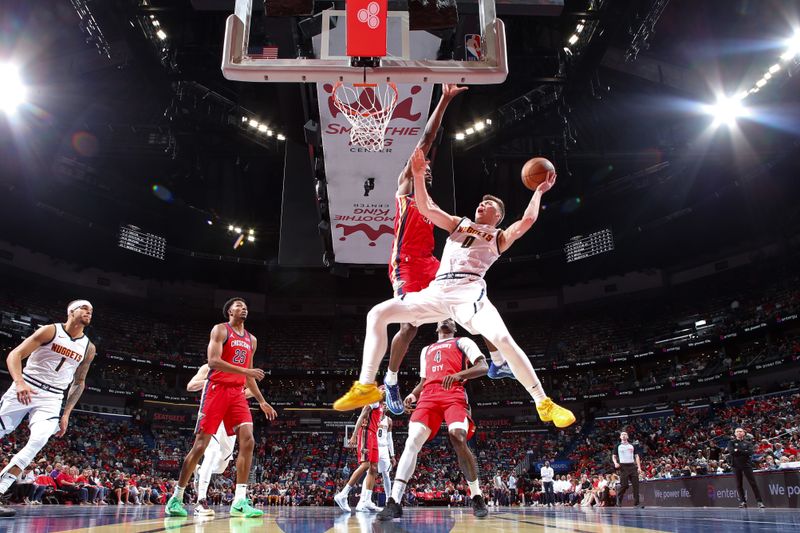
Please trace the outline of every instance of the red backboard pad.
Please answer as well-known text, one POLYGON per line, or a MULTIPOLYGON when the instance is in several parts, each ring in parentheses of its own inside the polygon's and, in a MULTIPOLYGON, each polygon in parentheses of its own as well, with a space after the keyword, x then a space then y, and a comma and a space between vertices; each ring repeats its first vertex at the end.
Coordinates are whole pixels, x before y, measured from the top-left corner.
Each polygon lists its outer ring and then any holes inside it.
POLYGON ((346 0, 346 29, 347 33, 346 54, 351 57, 385 57, 387 53, 387 22, 388 0, 346 0))

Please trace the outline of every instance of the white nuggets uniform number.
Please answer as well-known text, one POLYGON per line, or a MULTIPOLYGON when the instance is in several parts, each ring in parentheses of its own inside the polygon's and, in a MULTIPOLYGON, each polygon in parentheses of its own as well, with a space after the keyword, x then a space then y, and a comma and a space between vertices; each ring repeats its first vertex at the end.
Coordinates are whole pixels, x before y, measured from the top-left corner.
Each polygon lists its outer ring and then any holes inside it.
POLYGON ((501 230, 493 226, 484 224, 478 224, 465 217, 461 220, 456 228, 447 239, 436 277, 451 273, 473 274, 482 278, 491 266, 500 256, 498 237, 501 230))
MULTIPOLYGON (((86 335, 74 339, 69 336, 61 324, 55 324, 56 333, 52 341, 34 350, 27 360, 23 373, 23 377, 27 382, 35 387, 42 383, 52 388, 65 392, 72 382, 76 371, 85 358, 90 342, 86 335)), ((38 395, 44 391, 36 390, 38 395)))

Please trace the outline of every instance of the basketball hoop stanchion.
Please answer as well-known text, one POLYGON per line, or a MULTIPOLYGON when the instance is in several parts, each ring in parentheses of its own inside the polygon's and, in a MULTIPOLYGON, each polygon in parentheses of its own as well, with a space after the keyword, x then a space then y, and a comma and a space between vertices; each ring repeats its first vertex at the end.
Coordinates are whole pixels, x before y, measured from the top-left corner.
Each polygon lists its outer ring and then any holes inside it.
POLYGON ((396 84, 391 82, 385 84, 384 88, 374 83, 358 83, 348 84, 338 81, 334 86, 332 93, 334 105, 347 119, 351 125, 350 138, 352 144, 364 148, 369 151, 381 151, 384 147, 384 139, 386 130, 398 100, 398 92, 396 84))

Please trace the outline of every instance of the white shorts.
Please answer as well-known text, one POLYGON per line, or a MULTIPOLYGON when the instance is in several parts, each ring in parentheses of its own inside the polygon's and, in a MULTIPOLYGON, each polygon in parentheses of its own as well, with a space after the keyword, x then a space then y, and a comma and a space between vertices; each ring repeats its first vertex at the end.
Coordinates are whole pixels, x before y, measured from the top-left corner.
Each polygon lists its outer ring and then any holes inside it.
POLYGON ((32 434, 51 436, 58 430, 64 396, 43 390, 31 384, 31 389, 36 393, 30 395, 31 400, 28 405, 23 405, 18 401, 16 384, 12 384, 0 400, 0 434, 6 434, 14 430, 25 417, 29 415, 28 424, 32 434))
POLYGON ((452 318, 473 335, 479 333, 472 325, 473 318, 484 309, 490 308, 496 310, 487 297, 486 284, 482 278, 474 277, 466 277, 459 279, 434 281, 426 288, 418 292, 406 294, 401 298, 405 308, 414 314, 416 319, 411 322, 416 326, 431 323, 435 323, 448 318, 452 318))
POLYGON ((388 449, 380 448, 379 446, 379 460, 377 466, 378 472, 388 472, 391 470, 392 466, 390 457, 388 453, 388 449))
POLYGON ((226 470, 229 463, 232 458, 236 439, 235 435, 228 436, 224 423, 220 425, 215 435, 213 435, 206 449, 206 456, 210 457, 217 456, 217 463, 214 468, 213 474, 221 474, 226 470))

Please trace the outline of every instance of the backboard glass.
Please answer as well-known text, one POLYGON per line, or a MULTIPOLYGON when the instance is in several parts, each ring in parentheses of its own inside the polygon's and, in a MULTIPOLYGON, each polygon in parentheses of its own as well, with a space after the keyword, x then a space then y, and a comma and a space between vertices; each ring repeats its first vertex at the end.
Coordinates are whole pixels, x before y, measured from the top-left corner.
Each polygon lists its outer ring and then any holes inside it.
POLYGON ((250 40, 253 0, 236 0, 235 12, 227 18, 223 49, 222 68, 224 76, 229 80, 255 82, 318 82, 427 83, 495 84, 504 82, 508 72, 504 24, 496 17, 495 0, 480 0, 476 33, 480 47, 476 60, 469 61, 465 58, 441 60, 423 51, 415 52, 416 43, 422 40, 422 34, 437 41, 438 37, 422 31, 408 31, 408 12, 389 12, 387 45, 388 54, 377 67, 353 67, 344 53, 344 41, 336 40, 337 33, 344 33, 346 14, 343 10, 326 10, 323 14, 322 34, 314 38, 314 57, 273 57, 269 55, 252 53, 250 40), (339 20, 335 29, 331 23, 334 16, 339 20))

